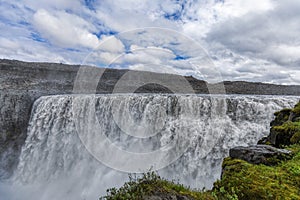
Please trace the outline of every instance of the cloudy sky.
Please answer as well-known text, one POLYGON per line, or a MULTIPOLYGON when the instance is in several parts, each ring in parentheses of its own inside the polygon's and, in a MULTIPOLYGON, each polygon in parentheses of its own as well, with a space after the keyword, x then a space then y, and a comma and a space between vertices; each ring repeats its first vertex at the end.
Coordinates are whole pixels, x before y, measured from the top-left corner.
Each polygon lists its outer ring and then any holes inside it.
POLYGON ((63 63, 92 64, 103 67, 125 68, 191 75, 204 79, 211 80, 214 75, 212 71, 220 73, 223 80, 236 80, 257 81, 282 84, 300 84, 300 0, 294 0, 167 0, 163 1, 157 0, 52 0, 12 0, 8 1, 0 0, 0 58, 16 59, 27 61, 59 62, 63 63))

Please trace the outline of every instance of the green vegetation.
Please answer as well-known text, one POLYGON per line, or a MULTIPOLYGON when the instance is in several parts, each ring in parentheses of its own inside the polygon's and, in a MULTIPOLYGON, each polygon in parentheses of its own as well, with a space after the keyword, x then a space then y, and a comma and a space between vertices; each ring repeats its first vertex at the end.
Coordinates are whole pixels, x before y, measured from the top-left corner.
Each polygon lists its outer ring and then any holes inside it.
POLYGON ((299 126, 300 128, 300 123, 298 123, 298 128, 296 133, 294 133, 290 140, 291 143, 294 144, 299 143, 300 141, 300 133, 299 126))
MULTIPOLYGON (((222 179, 214 184, 214 190, 222 188, 230 194, 233 195, 237 195, 239 199, 245 200, 254 199, 300 199, 300 145, 294 145, 287 148, 295 153, 291 160, 284 161, 275 166, 257 165, 250 164, 245 161, 230 158, 226 158, 223 163, 223 172, 222 179)), ((227 199, 220 195, 218 194, 219 199, 227 199)))
POLYGON ((300 102, 298 103, 297 103, 293 109, 282 109, 282 110, 275 113, 274 112, 275 118, 271 123, 270 135, 267 137, 260 140, 259 143, 262 144, 274 145, 276 147, 283 147, 287 145, 290 145, 295 144, 300 142, 300 102))
POLYGON ((292 111, 297 115, 300 115, 300 102, 298 102, 295 106, 292 111))
POLYGON ((158 196, 164 199, 164 198, 177 197, 182 198, 186 197, 188 199, 216 199, 208 192, 202 192, 193 190, 173 181, 168 181, 164 179, 159 176, 154 172, 143 173, 142 177, 135 177, 133 178, 130 174, 129 178, 130 180, 124 184, 121 188, 118 189, 114 188, 107 190, 107 195, 99 199, 116 200, 125 200, 144 199, 151 196, 158 196))
POLYGON ((288 121, 279 126, 274 126, 271 128, 271 132, 276 138, 276 144, 281 144, 276 146, 281 146, 295 144, 299 142, 300 140, 300 122, 296 122, 288 121))

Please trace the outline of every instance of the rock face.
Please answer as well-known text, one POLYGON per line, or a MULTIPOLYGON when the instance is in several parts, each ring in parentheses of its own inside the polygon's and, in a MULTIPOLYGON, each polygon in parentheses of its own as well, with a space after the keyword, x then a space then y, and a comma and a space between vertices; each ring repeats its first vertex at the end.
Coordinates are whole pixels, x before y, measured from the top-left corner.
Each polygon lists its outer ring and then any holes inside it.
POLYGON ((76 75, 77 67, 63 65, 26 63, 14 61, 2 60, 0 62, 0 113, 1 111, 0 120, 0 174, 1 178, 9 177, 13 169, 16 165, 21 148, 25 140, 27 131, 27 127, 33 102, 39 97, 45 95, 71 93, 72 91, 72 80, 76 75))
POLYGON ((300 142, 300 102, 292 109, 284 109, 275 113, 275 119, 269 124, 271 125, 270 134, 266 137, 261 139, 258 143, 261 144, 268 144, 272 145, 276 147, 280 147, 283 145, 289 145, 294 144, 300 142))
MULTIPOLYGON (((9 177, 17 163, 21 148, 24 143, 26 136, 28 123, 33 102, 38 98, 45 95, 64 94, 70 94, 73 90, 73 85, 80 67, 79 65, 70 65, 50 63, 31 63, 5 59, 0 61, 0 156, 0 178, 9 177)), ((236 82, 224 82, 225 87, 227 94, 255 94, 300 95, 300 86, 282 86, 258 83, 236 82)), ((124 70, 106 69, 96 89, 96 93, 112 93, 115 85, 118 81, 128 70, 124 70)), ((148 72, 133 72, 132 79, 124 84, 126 88, 135 88, 136 77, 135 74, 142 75, 150 75, 154 77, 158 77, 171 83, 173 82, 177 83, 181 76, 168 74, 160 74, 148 72)), ((192 77, 185 77, 196 93, 208 94, 207 83, 204 81, 198 80, 192 77)), ((147 84, 134 91, 139 93, 158 92, 170 92, 168 88, 155 84, 147 84)), ((209 87, 218 87, 217 83, 209 87)))
POLYGON ((254 164, 258 164, 273 165, 277 163, 280 160, 288 158, 291 154, 291 152, 287 150, 283 149, 278 149, 274 147, 267 145, 253 145, 255 146, 243 147, 236 147, 232 149, 230 149, 230 157, 247 161, 248 162, 254 164))
POLYGON ((224 81, 223 83, 225 87, 227 93, 232 94, 244 94, 265 95, 293 95, 298 96, 300 93, 300 87, 295 85, 285 86, 287 85, 280 85, 268 84, 256 82, 235 81, 234 82, 228 81, 224 81))

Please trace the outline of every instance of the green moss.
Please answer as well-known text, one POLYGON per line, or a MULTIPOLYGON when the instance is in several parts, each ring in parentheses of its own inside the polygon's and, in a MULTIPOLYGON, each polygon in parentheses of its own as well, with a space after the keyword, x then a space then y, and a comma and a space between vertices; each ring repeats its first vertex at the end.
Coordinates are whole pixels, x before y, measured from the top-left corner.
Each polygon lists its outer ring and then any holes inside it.
POLYGON ((292 111, 292 109, 286 108, 284 109, 283 109, 279 111, 274 113, 275 117, 276 116, 274 120, 271 122, 271 126, 276 126, 281 125, 287 121, 288 121, 290 114, 292 111))
POLYGON ((286 145, 290 145, 299 142, 300 132, 300 122, 293 122, 289 121, 279 126, 273 126, 271 129, 271 135, 276 138, 276 140, 275 144, 278 146, 280 146, 276 144, 286 145))
POLYGON ((287 108, 285 108, 281 110, 274 113, 275 116, 279 116, 277 115, 282 114, 287 115, 288 114, 289 115, 292 110, 293 109, 287 108))
POLYGON ((300 143, 300 131, 297 132, 292 136, 290 140, 292 144, 300 143))
POLYGON ((300 117, 296 117, 294 120, 294 122, 300 122, 300 117))
POLYGON ((143 199, 148 196, 155 195, 162 197, 168 198, 172 196, 179 197, 185 197, 189 199, 201 199, 214 200, 213 195, 208 192, 193 190, 180 184, 173 181, 168 181, 162 178, 153 172, 149 172, 142 175, 142 177, 134 177, 130 175, 129 178, 130 180, 124 184, 121 188, 118 189, 114 188, 107 190, 107 195, 99 199, 116 200, 138 200, 143 199))
POLYGON ((292 113, 293 111, 296 115, 300 115, 300 102, 298 102, 292 110, 292 113))
MULTIPOLYGON (((233 195, 237 195, 239 199, 300 199, 300 145, 295 145, 288 148, 295 153, 292 159, 282 162, 276 166, 271 167, 263 165, 254 165, 250 164, 245 161, 228 158, 224 160, 223 165, 223 172, 222 179, 216 182, 213 189, 219 191, 221 187, 230 194, 233 195)), ((221 199, 222 199, 222 196, 217 196, 221 199)))

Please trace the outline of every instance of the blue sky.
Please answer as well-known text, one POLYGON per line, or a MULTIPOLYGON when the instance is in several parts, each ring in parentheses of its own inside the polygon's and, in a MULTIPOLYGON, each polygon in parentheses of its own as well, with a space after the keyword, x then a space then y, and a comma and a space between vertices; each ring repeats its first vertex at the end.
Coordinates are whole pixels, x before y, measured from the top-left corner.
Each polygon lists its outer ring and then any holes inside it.
POLYGON ((209 71, 210 65, 214 65, 214 70, 219 72, 224 80, 235 80, 258 81, 281 84, 300 84, 300 11, 300 2, 296 0, 198 0, 168 0, 164 1, 154 0, 150 1, 140 0, 39 0, 14 0, 8 1, 0 0, 0 58, 15 59, 29 61, 58 62, 72 64, 79 64, 84 63, 105 66, 114 60, 114 62, 110 67, 125 68, 191 75, 210 80, 212 76, 209 71), (198 69, 201 74, 195 72, 195 67, 190 62, 205 55, 214 63, 200 62, 198 69), (163 29, 145 29, 145 27, 157 27, 163 29), (123 33, 131 30, 130 34, 123 33))

